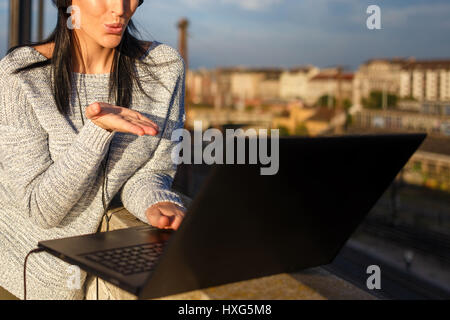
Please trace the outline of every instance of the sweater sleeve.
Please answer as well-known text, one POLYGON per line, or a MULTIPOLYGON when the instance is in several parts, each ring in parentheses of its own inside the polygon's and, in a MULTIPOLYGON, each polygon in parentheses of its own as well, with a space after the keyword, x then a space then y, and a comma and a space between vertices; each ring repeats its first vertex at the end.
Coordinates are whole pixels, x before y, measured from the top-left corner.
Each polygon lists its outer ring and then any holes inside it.
POLYGON ((56 161, 52 160, 48 146, 48 134, 41 126, 32 106, 27 100, 26 95, 20 87, 16 79, 11 86, 1 84, 0 91, 0 168, 6 181, 2 181, 15 194, 16 198, 14 205, 37 225, 46 229, 57 227, 62 220, 79 200, 96 175, 102 160, 106 154, 107 148, 115 133, 101 128, 88 120, 67 149, 56 161))
POLYGON ((128 211, 144 222, 148 223, 145 212, 151 206, 160 202, 171 202, 183 207, 183 203, 179 196, 174 192, 170 190, 177 170, 177 166, 172 160, 171 156, 173 148, 180 142, 171 140, 173 130, 184 128, 185 116, 184 100, 185 94, 185 70, 183 65, 182 70, 179 74, 169 107, 168 115, 162 133, 159 143, 151 158, 129 178, 122 188, 121 195, 121 199, 124 206, 128 211))

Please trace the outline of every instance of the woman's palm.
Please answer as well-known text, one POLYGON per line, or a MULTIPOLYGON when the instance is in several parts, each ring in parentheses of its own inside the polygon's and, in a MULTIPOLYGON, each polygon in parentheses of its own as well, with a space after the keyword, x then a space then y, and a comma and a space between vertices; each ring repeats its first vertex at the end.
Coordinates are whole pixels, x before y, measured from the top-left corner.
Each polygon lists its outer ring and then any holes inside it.
POLYGON ((111 132, 115 131, 134 134, 141 136, 146 134, 156 136, 159 131, 158 125, 140 113, 136 111, 102 102, 97 102, 90 105, 86 108, 86 116, 95 124, 102 128, 111 132))

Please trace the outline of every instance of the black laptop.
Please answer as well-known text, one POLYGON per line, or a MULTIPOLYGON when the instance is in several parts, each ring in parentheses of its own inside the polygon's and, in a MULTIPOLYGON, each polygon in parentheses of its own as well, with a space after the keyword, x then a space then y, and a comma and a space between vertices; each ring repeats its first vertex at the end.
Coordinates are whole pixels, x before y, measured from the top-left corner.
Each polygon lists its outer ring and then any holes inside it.
MULTIPOLYGON (((213 165, 205 182, 190 206, 178 231, 160 230, 147 226, 56 240, 39 242, 39 246, 48 252, 143 299, 161 297, 203 288, 281 273, 287 273, 331 263, 349 238, 426 137, 424 134, 371 135, 309 138, 286 137, 279 140, 279 172, 275 175, 261 175, 262 164, 233 164, 213 165)), ((247 152, 249 139, 246 139, 247 152)))

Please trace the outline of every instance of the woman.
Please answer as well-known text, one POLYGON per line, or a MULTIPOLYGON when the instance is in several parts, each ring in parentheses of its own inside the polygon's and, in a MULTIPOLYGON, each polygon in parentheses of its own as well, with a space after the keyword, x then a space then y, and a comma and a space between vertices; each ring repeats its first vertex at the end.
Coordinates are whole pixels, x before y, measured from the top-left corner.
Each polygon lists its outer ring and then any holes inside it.
MULTIPOLYGON (((32 46, 22 46, 10 49, 0 64, 0 286, 18 297, 23 297, 23 265, 25 256, 42 240, 61 238, 96 232, 108 203, 117 195, 127 210, 143 221, 159 228, 178 228, 184 216, 185 209, 179 196, 170 190, 176 168, 170 157, 174 144, 171 140, 171 132, 184 126, 184 92, 185 71, 183 59, 176 50, 162 43, 140 41, 130 33, 136 29, 130 19, 143 1, 137 0, 53 0, 58 10, 57 26, 48 39, 32 46)), ((27 265, 27 297, 31 299, 82 299, 85 273, 81 274, 81 288, 66 285, 73 270, 68 264, 44 252, 30 256, 27 265)))

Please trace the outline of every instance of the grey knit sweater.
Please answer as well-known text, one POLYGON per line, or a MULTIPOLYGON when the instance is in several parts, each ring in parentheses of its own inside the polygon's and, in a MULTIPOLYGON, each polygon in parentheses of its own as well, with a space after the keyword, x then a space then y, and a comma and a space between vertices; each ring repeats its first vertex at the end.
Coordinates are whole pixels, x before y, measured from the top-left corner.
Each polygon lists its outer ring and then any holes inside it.
MULTIPOLYGON (((26 71, 13 76, 12 72, 15 68, 47 59, 32 47, 18 48, 0 60, 0 285, 18 297, 23 298, 23 265, 26 254, 36 246, 39 241, 93 233, 97 230, 103 214, 102 195, 102 164, 110 144, 110 153, 108 162, 106 198, 108 205, 117 194, 127 210, 146 223, 145 210, 153 204, 168 201, 184 206, 178 195, 170 190, 176 169, 171 159, 171 151, 176 142, 171 141, 171 131, 183 127, 185 119, 184 105, 185 73, 184 61, 176 49, 155 40, 141 59, 153 63, 152 69, 159 78, 160 82, 142 81, 143 88, 155 101, 150 100, 135 87, 130 108, 138 111, 157 123, 160 128, 158 136, 140 136, 104 130, 85 117, 84 108, 94 102, 108 102, 108 88, 109 74, 89 74, 71 73, 78 89, 83 110, 81 115, 75 87, 71 93, 71 116, 62 116, 58 111, 51 91, 50 66, 26 71), (85 119, 84 127, 81 118, 85 119)), ((68 282, 74 274, 70 265, 46 253, 39 253, 29 257, 27 269, 27 299, 83 299, 83 289, 70 289, 68 282)), ((149 76, 137 65, 139 78, 148 80, 149 76)), ((81 286, 87 275, 81 271, 81 286)))

